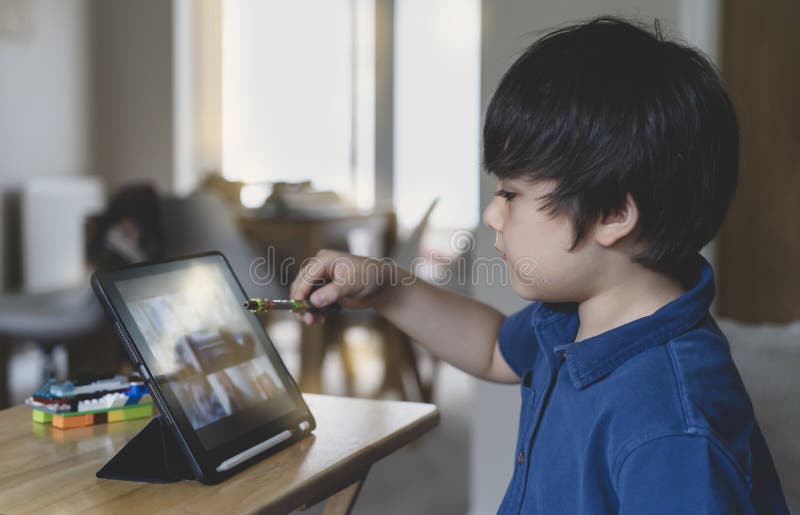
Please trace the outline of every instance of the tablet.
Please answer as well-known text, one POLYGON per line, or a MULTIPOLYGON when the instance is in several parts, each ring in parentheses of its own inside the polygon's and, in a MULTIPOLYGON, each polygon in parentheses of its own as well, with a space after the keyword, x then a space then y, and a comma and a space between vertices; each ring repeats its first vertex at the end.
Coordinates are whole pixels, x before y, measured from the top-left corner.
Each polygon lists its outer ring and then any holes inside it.
POLYGON ((91 281, 96 294, 113 318, 117 332, 133 363, 145 381, 164 419, 173 431, 195 476, 204 483, 215 483, 281 447, 310 433, 315 427, 314 419, 258 318, 241 306, 247 296, 224 256, 215 252, 156 263, 136 265, 113 271, 94 273, 91 281))

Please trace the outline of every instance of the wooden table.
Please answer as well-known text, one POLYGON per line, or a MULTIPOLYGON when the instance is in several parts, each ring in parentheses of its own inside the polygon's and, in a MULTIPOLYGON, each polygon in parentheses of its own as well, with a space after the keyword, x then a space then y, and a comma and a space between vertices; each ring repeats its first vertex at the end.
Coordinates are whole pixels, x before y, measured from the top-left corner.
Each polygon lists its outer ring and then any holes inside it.
POLYGON ((325 514, 349 513, 369 469, 373 463, 424 434, 439 423, 438 408, 430 404, 369 400, 306 394, 305 398, 318 423, 313 435, 248 468, 217 485, 207 486, 193 480, 169 484, 154 484, 98 479, 94 473, 147 423, 148 419, 61 430, 32 422, 30 410, 20 405, 0 412, 0 514, 53 512, 110 513, 202 512, 209 513, 284 513, 310 506, 326 498, 325 514))

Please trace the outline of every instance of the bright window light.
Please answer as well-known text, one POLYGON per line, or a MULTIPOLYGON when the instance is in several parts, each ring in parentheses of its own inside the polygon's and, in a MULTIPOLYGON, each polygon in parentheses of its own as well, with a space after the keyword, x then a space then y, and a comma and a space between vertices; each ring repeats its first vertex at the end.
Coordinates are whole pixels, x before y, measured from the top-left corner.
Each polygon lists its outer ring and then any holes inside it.
POLYGON ((250 184, 244 184, 240 191, 240 202, 244 208, 258 208, 262 206, 272 191, 271 185, 264 183, 252 183, 250 184))
POLYGON ((362 207, 372 207, 374 175, 371 150, 358 151, 368 133, 374 132, 374 127, 357 125, 362 119, 371 120, 369 107, 358 108, 370 100, 372 84, 361 75, 369 72, 369 53, 374 45, 374 21, 362 10, 372 8, 372 0, 222 0, 222 171, 225 178, 250 183, 311 180, 315 189, 334 190, 357 202, 362 207))
POLYGON ((478 222, 478 196, 480 161, 480 0, 395 0, 395 86, 394 195, 400 226, 407 228, 417 223, 433 199, 437 196, 441 199, 432 216, 432 225, 441 228, 473 228, 478 222))

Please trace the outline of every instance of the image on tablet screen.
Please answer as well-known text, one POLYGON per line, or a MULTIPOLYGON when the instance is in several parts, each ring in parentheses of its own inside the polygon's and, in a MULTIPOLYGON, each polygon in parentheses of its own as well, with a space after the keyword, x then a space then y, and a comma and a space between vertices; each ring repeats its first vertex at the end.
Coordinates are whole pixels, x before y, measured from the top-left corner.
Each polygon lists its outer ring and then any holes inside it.
POLYGON ((177 397, 192 426, 197 429, 270 399, 277 399, 286 388, 260 344, 239 302, 232 293, 220 271, 212 266, 197 265, 188 270, 170 272, 118 283, 119 290, 158 367, 154 372, 163 377, 177 397))

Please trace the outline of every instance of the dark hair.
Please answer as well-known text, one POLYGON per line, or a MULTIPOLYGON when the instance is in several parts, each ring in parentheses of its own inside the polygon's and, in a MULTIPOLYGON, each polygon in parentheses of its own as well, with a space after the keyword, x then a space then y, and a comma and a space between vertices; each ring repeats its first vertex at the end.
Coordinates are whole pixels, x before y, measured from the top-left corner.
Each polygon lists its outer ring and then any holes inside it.
POLYGON ((716 236, 736 188, 738 169, 738 126, 734 109, 722 83, 709 59, 693 48, 664 39, 657 21, 653 32, 642 24, 612 17, 603 17, 554 31, 532 44, 504 75, 488 107, 483 132, 485 169, 499 178, 556 179, 557 187, 544 198, 549 214, 569 213, 574 227, 573 251, 594 222, 622 208, 630 192, 641 214, 635 232, 637 240, 646 242, 646 249, 633 259, 653 269, 673 270, 716 236))

